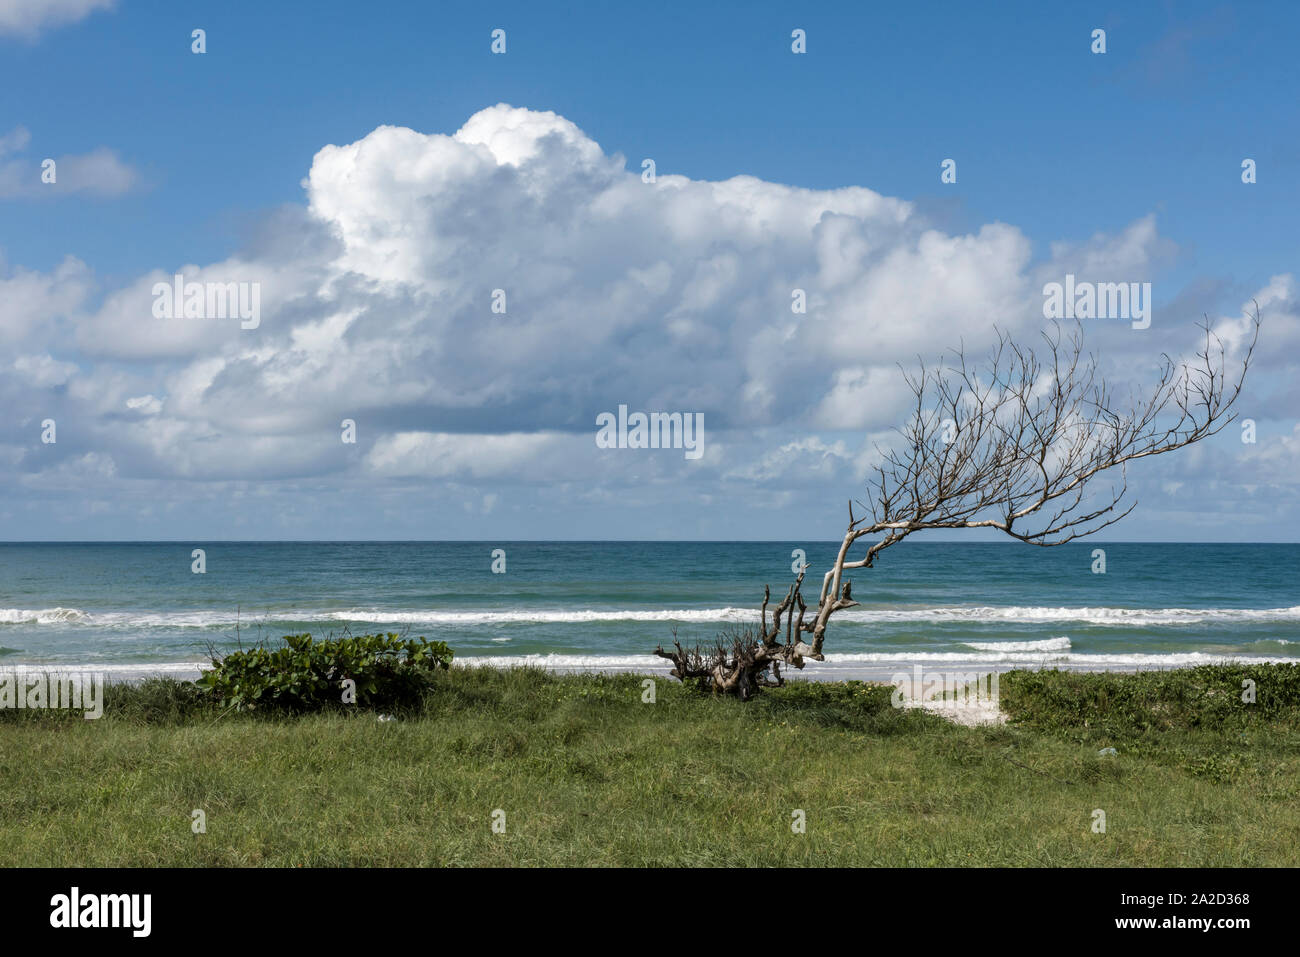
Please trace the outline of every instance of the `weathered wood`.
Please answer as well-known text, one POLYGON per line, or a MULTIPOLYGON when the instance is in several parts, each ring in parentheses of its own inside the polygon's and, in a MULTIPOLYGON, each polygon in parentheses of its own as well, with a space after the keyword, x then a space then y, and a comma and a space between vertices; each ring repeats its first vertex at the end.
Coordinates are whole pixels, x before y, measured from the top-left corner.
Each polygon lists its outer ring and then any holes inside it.
POLYGON ((1206 321, 1203 346, 1192 358, 1178 361, 1162 355, 1156 386, 1118 411, 1093 356, 1084 354, 1080 327, 1064 338, 1058 325, 1043 336, 1047 348, 1042 359, 1001 332, 986 364, 973 370, 961 349, 954 350, 947 366, 904 375, 914 397, 912 414, 895 447, 880 454, 861 517, 849 506, 849 523, 832 567, 824 574, 813 620, 805 621, 802 569, 767 623, 771 588, 765 587, 757 634, 749 629, 722 635, 711 649, 683 649, 674 632, 675 652, 656 648, 656 655, 674 661, 673 676, 699 681, 701 689, 748 699, 762 688, 783 685, 780 664, 801 669, 806 660, 824 661, 822 648, 829 620, 837 612, 856 605, 846 571, 872 567, 879 552, 922 530, 992 528, 1030 545, 1055 546, 1095 533, 1128 516, 1137 502, 1127 502, 1126 463, 1186 447, 1216 434, 1229 424, 1258 340, 1261 318, 1256 304, 1252 334, 1234 378, 1228 378, 1224 345, 1206 321), (1093 479, 1118 467, 1120 485, 1085 505, 1085 493, 1093 479), (854 545, 868 535, 874 538, 860 559, 849 559, 854 545))

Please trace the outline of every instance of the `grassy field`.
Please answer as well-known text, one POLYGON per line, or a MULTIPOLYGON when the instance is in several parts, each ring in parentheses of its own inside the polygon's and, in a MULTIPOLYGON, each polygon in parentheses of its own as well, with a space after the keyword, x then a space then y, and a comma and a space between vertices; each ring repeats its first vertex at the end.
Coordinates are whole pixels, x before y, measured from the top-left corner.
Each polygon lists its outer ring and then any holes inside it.
POLYGON ((655 703, 643 703, 641 677, 553 676, 539 671, 454 668, 440 676, 420 708, 386 723, 362 709, 281 719, 222 712, 198 700, 189 686, 160 681, 110 688, 102 720, 55 712, 0 711, 0 866, 311 865, 1295 865, 1300 863, 1300 666, 1260 666, 1132 675, 1008 674, 1000 681, 1007 726, 965 729, 930 714, 890 706, 890 689, 861 684, 796 683, 747 703, 706 699, 661 678, 655 703), (1257 703, 1241 703, 1242 678, 1257 682, 1257 703), (192 811, 206 815, 206 833, 193 833, 192 811), (1094 833, 1095 810, 1105 811, 1105 833, 1094 833), (504 833, 493 832, 493 812, 504 812, 504 833), (791 828, 799 810, 807 823, 803 834, 791 828))

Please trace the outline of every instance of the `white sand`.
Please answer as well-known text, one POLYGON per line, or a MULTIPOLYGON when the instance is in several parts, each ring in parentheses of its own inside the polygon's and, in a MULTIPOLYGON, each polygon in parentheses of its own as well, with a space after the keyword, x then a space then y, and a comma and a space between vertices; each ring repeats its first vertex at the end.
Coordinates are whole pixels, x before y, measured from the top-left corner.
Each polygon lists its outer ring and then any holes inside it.
POLYGON ((997 700, 979 699, 968 702, 964 701, 957 705, 950 701, 946 702, 939 700, 919 701, 913 700, 905 701, 903 706, 907 708, 920 708, 930 713, 936 714, 958 724, 969 727, 1004 724, 1008 718, 1001 710, 997 700))

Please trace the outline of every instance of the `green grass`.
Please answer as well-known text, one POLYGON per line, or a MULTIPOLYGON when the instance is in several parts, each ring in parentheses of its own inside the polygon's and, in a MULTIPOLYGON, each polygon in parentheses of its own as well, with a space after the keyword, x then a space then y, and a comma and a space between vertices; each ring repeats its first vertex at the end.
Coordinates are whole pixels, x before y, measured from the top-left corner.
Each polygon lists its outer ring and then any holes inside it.
POLYGON ((0 865, 282 865, 1207 865, 1295 865, 1300 862, 1300 666, 1264 666, 1132 675, 1011 674, 1001 677, 1002 702, 1013 723, 999 728, 962 728, 923 712, 890 708, 890 689, 856 683, 798 683, 746 703, 704 698, 661 678, 655 704, 642 703, 642 677, 556 676, 537 671, 454 668, 439 676, 422 706, 389 723, 362 709, 288 718, 221 712, 173 681, 110 687, 102 720, 55 712, 0 711, 0 865), (1240 703, 1241 677, 1258 682, 1259 702, 1240 703), (191 832, 193 809, 206 812, 206 834, 191 832), (1106 811, 1106 834, 1092 833, 1094 808, 1106 811), (791 832, 794 810, 806 813, 806 833, 791 832), (492 812, 505 811, 505 834, 492 833, 492 812))

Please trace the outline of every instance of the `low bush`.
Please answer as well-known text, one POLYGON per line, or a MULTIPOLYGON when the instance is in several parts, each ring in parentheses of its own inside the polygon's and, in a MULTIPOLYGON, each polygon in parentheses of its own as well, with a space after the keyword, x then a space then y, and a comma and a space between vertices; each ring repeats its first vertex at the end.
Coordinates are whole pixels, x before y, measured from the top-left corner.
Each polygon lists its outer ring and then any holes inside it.
POLYGON ((273 650, 261 646, 213 659, 213 667, 195 682, 198 688, 221 706, 243 710, 297 713, 351 705, 396 710, 417 706, 435 672, 448 668, 454 653, 442 642, 403 638, 393 633, 315 640, 308 634, 284 636, 284 646, 273 650))
POLYGON ((1087 730, 1104 734, 1160 733, 1179 730, 1250 730, 1272 722, 1300 719, 1300 664, 1236 663, 1137 674, 1073 673, 1058 671, 1016 671, 1001 676, 1001 705, 1013 723, 1045 731, 1087 730))

